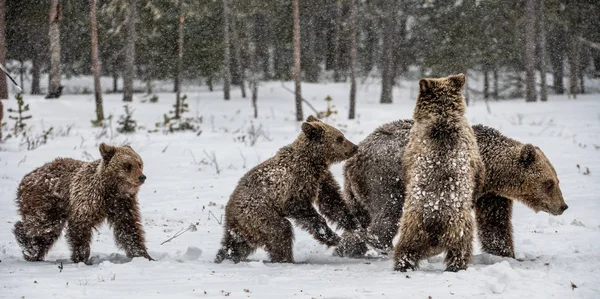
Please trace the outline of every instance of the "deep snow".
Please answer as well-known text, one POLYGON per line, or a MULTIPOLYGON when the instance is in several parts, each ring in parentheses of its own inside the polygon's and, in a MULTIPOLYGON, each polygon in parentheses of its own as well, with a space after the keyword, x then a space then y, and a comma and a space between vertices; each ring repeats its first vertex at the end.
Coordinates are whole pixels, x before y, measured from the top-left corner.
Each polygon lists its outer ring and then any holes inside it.
MULTIPOLYGON (((415 272, 394 273, 389 257, 354 259, 333 257, 331 248, 320 245, 306 233, 297 229, 294 250, 296 264, 271 264, 262 250, 251 256, 252 262, 213 264, 213 260, 220 243, 223 208, 238 179, 249 169, 292 141, 300 133, 300 123, 295 121, 293 96, 278 83, 262 83, 259 92, 259 119, 253 119, 250 99, 241 99, 239 90, 233 90, 233 100, 222 101, 222 92, 195 88, 187 93, 192 115, 203 116, 202 132, 199 137, 192 133, 169 134, 149 133, 145 129, 130 135, 119 134, 115 131, 99 137, 101 129, 91 127, 90 120, 94 118, 93 95, 66 95, 57 100, 45 100, 40 96, 24 96, 31 107, 30 134, 37 134, 52 126, 57 136, 33 151, 26 151, 14 137, 0 146, 0 298, 88 297, 93 298, 121 297, 146 298, 164 297, 185 298, 211 297, 254 298, 459 298, 468 297, 495 298, 600 298, 600 95, 584 95, 569 101, 566 96, 551 96, 548 103, 526 103, 522 100, 490 102, 491 115, 481 101, 467 108, 469 122, 493 126, 509 137, 541 147, 556 168, 564 196, 569 208, 562 216, 535 213, 521 204, 515 204, 513 220, 517 260, 482 254, 479 245, 475 246, 475 259, 467 271, 445 274, 442 255, 421 263, 421 269, 415 272), (128 262, 114 244, 111 230, 105 225, 95 233, 92 247, 93 265, 73 264, 68 261, 70 252, 63 236, 42 263, 24 262, 11 230, 18 216, 14 202, 17 185, 25 174, 59 156, 88 160, 98 158, 99 142, 128 143, 144 158, 147 182, 141 189, 140 200, 149 253, 158 261, 152 263, 140 257, 128 262), (261 126, 265 132, 252 147, 248 143, 248 128, 261 126), (187 233, 163 245, 159 244, 193 223, 199 230, 187 233), (213 152, 217 158, 220 174, 208 158, 213 152)), ((417 82, 402 82, 403 88, 394 89, 394 105, 378 105, 379 87, 375 84, 358 86, 358 120, 347 121, 348 84, 303 84, 304 97, 320 110, 326 110, 325 96, 330 95, 339 113, 326 120, 344 131, 348 139, 357 143, 379 125, 392 120, 411 117, 416 93, 417 82)), ((175 101, 173 93, 159 93, 159 103, 140 103, 144 96, 135 94, 134 117, 140 124, 151 130, 175 101)), ((105 114, 114 114, 113 127, 123 111, 120 94, 105 95, 105 114)), ((337 179, 342 182, 342 164, 333 167, 337 179)), ((16 101, 4 101, 5 108, 15 107, 16 101)), ((304 104, 305 118, 312 111, 304 104)))

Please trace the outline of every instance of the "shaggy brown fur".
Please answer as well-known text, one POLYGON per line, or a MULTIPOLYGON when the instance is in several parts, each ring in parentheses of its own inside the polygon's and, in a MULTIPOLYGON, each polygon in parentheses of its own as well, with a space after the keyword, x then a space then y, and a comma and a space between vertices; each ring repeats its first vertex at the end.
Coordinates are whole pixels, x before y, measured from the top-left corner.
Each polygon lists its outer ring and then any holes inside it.
POLYGON ((147 251, 139 211, 137 194, 146 177, 143 173, 143 160, 130 146, 115 147, 102 143, 99 148, 102 158, 91 163, 67 158, 59 158, 38 168, 25 176, 19 186, 16 202, 23 220, 16 223, 13 231, 17 240, 23 251, 24 258, 29 261, 42 261, 53 244, 59 237, 63 228, 67 226, 66 236, 72 251, 72 262, 88 262, 92 238, 92 231, 106 220, 113 227, 116 244, 127 253, 128 257, 143 257, 152 260, 147 251))
POLYGON ((270 256, 271 262, 293 262, 292 244, 293 240, 293 228, 288 218, 294 219, 297 225, 311 234, 321 243, 330 246, 336 246, 341 238, 329 228, 324 218, 312 207, 315 201, 321 213, 328 219, 336 223, 345 230, 353 230, 358 228, 359 224, 345 205, 341 195, 340 188, 329 170, 330 165, 348 158, 355 154, 358 147, 346 139, 340 131, 310 116, 302 125, 302 132, 293 143, 280 149, 276 155, 253 168, 241 178, 226 207, 224 234, 221 247, 214 261, 218 263, 226 259, 231 259, 236 263, 247 258, 257 247, 263 246, 270 256))
POLYGON ((395 270, 403 272, 410 268, 415 269, 421 259, 446 251, 446 271, 456 271, 466 269, 472 255, 473 224, 474 220, 471 214, 473 197, 483 185, 484 168, 474 134, 464 115, 466 107, 461 91, 466 79, 463 74, 445 78, 420 80, 420 91, 413 117, 415 123, 410 131, 409 138, 402 160, 406 184, 406 198, 403 208, 404 214, 400 221, 400 239, 394 250, 395 270))
MULTIPOLYGON (((568 208, 563 199, 554 168, 539 148, 535 147, 535 160, 529 165, 522 164, 525 144, 505 136, 495 129, 476 124, 473 128, 486 172, 483 194, 475 204, 476 219, 479 237, 484 252, 507 257, 514 257, 514 248, 511 219, 513 199, 521 201, 536 211, 542 211, 552 214, 559 215, 568 208), (541 186, 555 182, 549 193, 541 186), (525 182, 534 189, 529 190, 521 188, 521 182, 525 182)), ((403 168, 401 159, 408 140, 408 134, 413 124, 413 120, 399 120, 381 126, 360 143, 358 153, 347 161, 344 168, 345 184, 345 198, 354 211, 362 211, 359 219, 374 219, 361 225, 379 240, 379 248, 388 252, 392 246, 392 241, 398 230, 398 224, 402 214, 405 185, 400 172, 403 168)), ((338 248, 347 248, 346 252, 341 251, 337 252, 340 256, 361 257, 366 251, 365 241, 352 238, 344 238, 338 248)))

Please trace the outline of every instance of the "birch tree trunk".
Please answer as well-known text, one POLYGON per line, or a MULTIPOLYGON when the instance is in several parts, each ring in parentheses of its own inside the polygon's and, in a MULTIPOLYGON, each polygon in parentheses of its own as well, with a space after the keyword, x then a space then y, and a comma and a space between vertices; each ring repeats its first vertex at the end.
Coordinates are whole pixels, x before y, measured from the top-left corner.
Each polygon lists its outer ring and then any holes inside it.
POLYGON ((300 35, 299 12, 299 5, 298 0, 293 0, 293 20, 294 24, 293 33, 294 57, 294 70, 295 92, 296 116, 297 121, 302 121, 303 119, 302 103, 301 88, 301 64, 300 41, 300 35))
POLYGON ((90 0, 90 14, 91 36, 91 55, 94 80, 95 98, 96 114, 97 118, 96 120, 98 123, 104 120, 103 105, 102 92, 101 88, 100 75, 100 69, 98 61, 98 34, 97 30, 96 7, 96 0, 90 0))
POLYGON ((175 116, 176 120, 180 118, 181 106, 181 86, 182 80, 183 58, 184 34, 185 12, 183 8, 183 4, 184 0, 179 0, 178 7, 179 12, 178 37, 178 51, 177 64, 176 87, 176 95, 175 116))
POLYGON ((548 95, 546 77, 547 70, 546 59, 546 35, 545 12, 545 7, 544 0, 540 0, 538 9, 539 15, 539 58, 539 62, 541 81, 540 100, 545 103, 548 99, 548 95))
MULTIPOLYGON (((257 96, 258 98, 258 83, 259 71, 257 55, 256 38, 256 27, 255 25, 256 19, 254 14, 251 14, 248 18, 246 26, 247 32, 246 34, 247 40, 249 59, 249 69, 250 73, 249 78, 249 85, 251 92, 251 100, 253 108, 254 114, 254 118, 258 118, 257 96)), ((250 0, 250 7, 253 7, 253 2, 254 1, 250 0)))
POLYGON ((527 0, 526 6, 525 17, 525 57, 526 79, 526 102, 535 102, 537 99, 535 81, 535 64, 536 60, 535 47, 536 36, 535 32, 536 16, 536 0, 527 0))
POLYGON ((241 93, 242 98, 246 98, 246 89, 245 84, 244 67, 241 61, 241 43, 238 32, 237 27, 236 20, 236 16, 232 16, 231 20, 232 24, 231 28, 232 32, 234 51, 235 58, 236 62, 236 70, 239 76, 241 93))
MULTIPOLYGON (((4 65, 6 64, 6 56, 7 52, 6 39, 5 33, 6 35, 6 0, 0 0, 0 63, 4 65)), ((0 72, 0 100, 4 99, 8 99, 8 87, 6 75, 0 72)))
POLYGON ((49 38, 50 62, 49 87, 48 94, 56 94, 61 84, 60 57, 61 53, 60 36, 61 7, 60 1, 58 0, 52 0, 49 18, 49 38))
POLYGON ((334 11, 333 34, 334 54, 333 61, 333 66, 334 72, 333 76, 334 82, 340 82, 340 53, 339 55, 340 49, 340 37, 341 25, 340 27, 341 19, 341 9, 342 9, 340 0, 335 0, 334 7, 335 13, 334 11))
POLYGON ((126 33, 125 48, 124 73, 123 71, 124 83, 123 89, 124 91, 123 101, 130 102, 133 100, 133 92, 134 88, 133 84, 135 75, 135 46, 136 34, 135 30, 136 8, 136 0, 127 0, 127 14, 125 24, 126 33))
POLYGON ((224 6, 223 15, 224 27, 223 31, 224 35, 224 66, 225 64, 224 73, 224 85, 223 89, 224 93, 224 100, 230 100, 231 73, 231 56, 230 51, 229 24, 229 20, 230 14, 228 4, 228 0, 223 0, 223 8, 224 6))
POLYGON ((351 12, 350 17, 351 35, 350 64, 350 73, 351 79, 350 96, 349 119, 355 119, 356 103, 356 80, 357 46, 357 0, 351 0, 351 12))

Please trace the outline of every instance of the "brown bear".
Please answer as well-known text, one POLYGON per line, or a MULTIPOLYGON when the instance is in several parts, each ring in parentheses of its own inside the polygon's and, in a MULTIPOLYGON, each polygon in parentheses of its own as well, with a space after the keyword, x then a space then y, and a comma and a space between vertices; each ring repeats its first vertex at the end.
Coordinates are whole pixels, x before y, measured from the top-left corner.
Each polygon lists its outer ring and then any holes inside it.
POLYGON ((320 121, 311 115, 301 126, 302 132, 293 143, 280 149, 275 156, 263 162, 252 169, 241 178, 226 206, 224 232, 222 247, 216 255, 215 262, 219 263, 226 259, 230 259, 237 263, 245 259, 257 248, 263 246, 270 256, 271 262, 293 262, 292 246, 294 237, 291 223, 287 218, 293 219, 298 226, 307 231, 319 242, 328 246, 336 246, 341 238, 328 227, 326 221, 313 206, 313 202, 317 205, 320 213, 345 230, 354 230, 359 228, 359 223, 346 206, 342 197, 340 188, 329 169, 331 164, 347 159, 356 153, 358 147, 347 140, 340 131, 320 121))
POLYGON ((419 83, 420 89, 413 115, 414 124, 410 131, 407 145, 402 157, 403 177, 406 184, 405 200, 399 229, 400 238, 393 251, 394 269, 404 272, 408 269, 416 269, 421 259, 446 251, 446 271, 456 271, 466 269, 472 257, 472 246, 474 218, 471 214, 473 197, 483 185, 484 168, 473 131, 465 116, 466 105, 461 92, 466 80, 463 73, 443 78, 420 79, 419 83))
MULTIPOLYGON (((525 144, 505 136, 495 129, 481 125, 474 125, 473 128, 486 171, 482 195, 475 202, 475 211, 478 235, 483 251, 495 255, 514 258, 514 246, 511 221, 513 200, 520 201, 537 212, 541 211, 560 216, 568 207, 563 200, 557 175, 551 163, 540 149, 530 144, 525 144)), ((408 135, 413 124, 413 120, 399 120, 380 126, 359 144, 359 150, 355 156, 347 160, 344 167, 344 187, 345 199, 364 227, 379 240, 379 249, 388 252, 392 247, 392 241, 397 232, 404 202, 405 182, 401 175, 402 165, 401 159, 408 140, 408 135)), ((357 240, 355 236, 343 239, 336 251, 339 256, 361 257, 367 250, 364 240, 357 240)))
POLYGON ((66 237, 72 251, 71 260, 76 263, 89 261, 93 230, 107 220, 114 230, 116 244, 125 251, 128 257, 143 257, 152 260, 145 246, 144 234, 141 222, 137 194, 146 177, 143 173, 143 160, 130 146, 112 146, 102 143, 99 148, 102 159, 91 162, 87 162, 66 158, 59 158, 36 169, 24 177, 18 189, 16 202, 23 220, 16 222, 13 232, 23 252, 24 258, 29 261, 42 261, 51 247, 59 237, 63 228, 67 226, 66 237))

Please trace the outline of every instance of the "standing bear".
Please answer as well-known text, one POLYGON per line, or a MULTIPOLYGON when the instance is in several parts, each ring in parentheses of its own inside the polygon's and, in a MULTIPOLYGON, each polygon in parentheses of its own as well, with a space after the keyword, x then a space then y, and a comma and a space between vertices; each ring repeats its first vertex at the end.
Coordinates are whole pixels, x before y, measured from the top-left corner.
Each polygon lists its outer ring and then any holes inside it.
POLYGON ((466 269, 471 259, 474 220, 471 214, 473 197, 483 185, 484 167, 473 131, 464 116, 466 108, 461 91, 466 79, 463 73, 445 78, 429 79, 421 79, 419 94, 413 116, 414 124, 410 131, 407 145, 402 160, 406 185, 406 198, 403 208, 404 214, 400 221, 400 239, 393 252, 394 266, 395 270, 404 272, 408 269, 416 269, 420 260, 446 251, 446 271, 456 271, 466 269))
POLYGON ((91 162, 87 162, 66 158, 59 158, 36 169, 24 177, 18 189, 16 202, 22 219, 16 223, 13 231, 17 241, 23 251, 24 258, 29 261, 42 261, 51 247, 60 236, 63 229, 67 225, 66 237, 72 250, 71 260, 76 263, 89 261, 93 230, 102 224, 105 218, 113 228, 116 244, 125 251, 128 257, 144 257, 152 261, 145 246, 144 233, 141 222, 137 194, 146 177, 143 173, 143 160, 130 146, 112 146, 102 143, 99 148, 102 159, 91 162))
MULTIPOLYGON (((553 166, 541 149, 530 144, 525 144, 501 134, 498 130, 482 125, 474 125, 473 128, 486 172, 482 195, 474 201, 478 236, 484 252, 505 257, 515 257, 512 233, 512 212, 513 200, 518 200, 536 212, 542 211, 554 215, 561 215, 568 207, 565 202, 559 184, 559 179, 553 166)), ((398 224, 401 217, 406 183, 402 177, 402 157, 408 141, 408 135, 413 125, 413 120, 398 120, 380 126, 359 144, 359 150, 355 156, 346 161, 344 169, 345 184, 344 191, 348 205, 371 235, 377 238, 378 244, 374 246, 388 253, 392 247, 392 242, 398 231, 398 224)), ((366 243, 374 244, 353 235, 345 235, 336 250, 336 254, 341 256, 362 257, 368 249, 366 243)))
POLYGON ((360 228, 359 223, 346 206, 341 195, 340 188, 329 169, 330 165, 346 159, 354 155, 358 147, 347 140, 340 131, 310 115, 301 127, 303 131, 293 143, 280 149, 275 156, 263 162, 252 169, 241 178, 226 206, 224 232, 222 247, 216 255, 215 262, 219 263, 226 259, 230 259, 237 263, 245 259, 257 248, 263 246, 270 256, 271 262, 293 262, 292 246, 294 237, 292 225, 288 219, 293 219, 299 227, 309 232, 319 242, 328 246, 336 246, 341 238, 328 227, 326 221, 312 205, 316 203, 321 214, 345 230, 354 230, 360 228))

